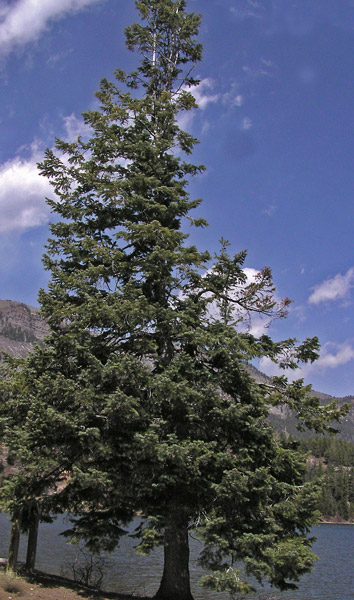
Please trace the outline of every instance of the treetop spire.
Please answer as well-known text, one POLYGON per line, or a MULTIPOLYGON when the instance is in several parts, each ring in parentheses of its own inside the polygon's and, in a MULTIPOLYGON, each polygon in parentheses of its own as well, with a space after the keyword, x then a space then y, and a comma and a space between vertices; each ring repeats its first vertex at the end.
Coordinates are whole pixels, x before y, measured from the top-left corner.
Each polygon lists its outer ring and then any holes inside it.
POLYGON ((137 70, 141 84, 145 87, 147 94, 159 95, 162 91, 175 92, 181 87, 195 84, 196 80, 191 75, 192 68, 184 72, 184 64, 200 62, 202 54, 202 47, 197 39, 200 23, 200 15, 185 12, 186 4, 185 0, 136 0, 136 6, 145 24, 136 23, 126 28, 126 45, 131 50, 136 50, 142 57, 141 64, 137 70))

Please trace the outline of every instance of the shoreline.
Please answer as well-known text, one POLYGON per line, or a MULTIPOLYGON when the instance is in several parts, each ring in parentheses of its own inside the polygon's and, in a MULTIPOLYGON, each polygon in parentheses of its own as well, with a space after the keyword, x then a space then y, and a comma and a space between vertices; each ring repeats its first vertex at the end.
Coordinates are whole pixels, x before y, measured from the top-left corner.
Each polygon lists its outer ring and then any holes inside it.
POLYGON ((321 525, 323 524, 340 525, 354 525, 354 521, 351 521, 337 520, 333 518, 333 520, 332 520, 329 518, 325 519, 320 519, 319 523, 317 524, 321 525))

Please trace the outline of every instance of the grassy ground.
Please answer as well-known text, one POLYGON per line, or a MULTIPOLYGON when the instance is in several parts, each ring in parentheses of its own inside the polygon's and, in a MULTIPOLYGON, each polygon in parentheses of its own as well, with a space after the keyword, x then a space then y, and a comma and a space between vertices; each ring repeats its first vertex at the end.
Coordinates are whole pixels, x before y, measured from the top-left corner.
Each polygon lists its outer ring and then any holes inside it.
POLYGON ((0 573, 0 600, 81 600, 85 599, 96 600, 147 600, 149 599, 135 596, 129 596, 112 593, 98 592, 94 590, 78 584, 68 579, 62 577, 35 572, 32 576, 6 574, 3 570, 0 573))

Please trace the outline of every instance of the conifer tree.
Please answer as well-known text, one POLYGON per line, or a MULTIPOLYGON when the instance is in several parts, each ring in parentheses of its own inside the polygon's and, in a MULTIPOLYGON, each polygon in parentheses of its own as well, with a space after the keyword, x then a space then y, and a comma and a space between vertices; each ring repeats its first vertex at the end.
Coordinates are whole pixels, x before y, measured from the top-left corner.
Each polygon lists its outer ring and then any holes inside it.
POLYGON ((242 326, 254 312, 272 318, 285 316, 288 300, 276 304, 270 269, 264 268, 250 284, 243 270, 246 252, 231 256, 225 241, 215 259, 188 243, 183 228, 188 219, 195 227, 207 225, 203 219, 193 219, 190 213, 201 201, 189 198, 187 180, 204 169, 187 161, 197 140, 178 126, 178 114, 196 108, 192 87, 199 82, 192 76, 192 66, 202 58, 197 36, 201 17, 187 12, 185 0, 142 0, 135 2, 142 21, 126 29, 127 47, 140 55, 140 63, 132 74, 117 69, 114 82, 103 80, 97 95, 101 107, 83 114, 91 133, 88 140, 80 138, 70 144, 57 139, 55 151, 48 150, 40 169, 52 184, 55 195, 48 202, 55 216, 43 263, 51 275, 48 290, 39 292, 42 313, 51 327, 45 345, 37 348, 20 370, 12 362, 2 389, 2 428, 8 447, 17 452, 21 473, 7 482, 6 494, 17 499, 12 510, 24 499, 23 484, 25 480, 27 498, 44 499, 53 510, 68 510, 77 516, 71 534, 85 539, 92 550, 113 549, 135 512, 142 514, 139 549, 147 552, 158 544, 164 545, 164 570, 157 600, 190 600, 188 535, 191 530, 203 541, 202 564, 210 571, 202 583, 216 590, 240 594, 249 591, 248 574, 282 589, 290 587, 312 566, 313 558, 307 534, 316 517, 316 500, 311 484, 304 484, 304 459, 294 443, 280 442, 266 421, 271 405, 288 403, 305 426, 321 430, 341 414, 334 404, 322 409, 318 399, 309 396, 310 388, 278 377, 269 385, 255 383, 245 367, 252 359, 267 356, 284 367, 296 368, 297 363, 311 361, 317 357, 318 340, 273 342, 269 336, 255 338, 242 326), (63 491, 54 491, 59 476, 67 477, 63 491), (244 572, 234 566, 243 560, 244 572))

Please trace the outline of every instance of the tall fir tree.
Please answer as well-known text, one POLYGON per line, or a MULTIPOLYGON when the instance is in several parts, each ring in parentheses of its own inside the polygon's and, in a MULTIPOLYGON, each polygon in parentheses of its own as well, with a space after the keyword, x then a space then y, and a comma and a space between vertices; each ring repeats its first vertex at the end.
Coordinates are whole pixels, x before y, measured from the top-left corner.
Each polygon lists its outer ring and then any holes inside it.
POLYGON ((195 226, 207 225, 203 219, 192 219, 189 213, 201 203, 189 197, 186 180, 204 169, 187 161, 197 140, 178 126, 178 114, 195 108, 193 67, 202 57, 197 35, 201 17, 187 12, 185 0, 142 0, 135 2, 142 20, 126 29, 127 47, 138 52, 142 61, 132 74, 117 70, 115 84, 104 79, 97 94, 101 108, 83 114, 91 137, 70 143, 57 140, 55 151, 48 150, 40 170, 52 183, 55 197, 48 202, 55 216, 43 263, 51 275, 48 290, 39 293, 43 316, 49 321, 50 335, 20 367, 12 361, 1 389, 2 431, 8 447, 18 455, 18 474, 5 483, 3 495, 12 514, 35 499, 51 510, 67 510, 77 515, 71 534, 86 541, 93 550, 113 549, 135 512, 141 513, 140 550, 147 552, 160 543, 164 546, 164 569, 157 600, 191 600, 188 537, 191 530, 204 542, 200 563, 210 571, 202 583, 218 591, 228 590, 235 595, 249 591, 248 575, 267 579, 281 590, 292 586, 314 563, 307 534, 316 517, 314 486, 304 484, 304 459, 295 446, 278 440, 266 421, 271 405, 285 403, 298 412, 301 423, 320 431, 341 414, 334 404, 323 408, 300 381, 289 385, 284 378, 276 378, 271 385, 257 385, 247 373, 246 362, 264 355, 288 368, 316 359, 317 340, 273 342, 267 335, 256 339, 242 326, 253 312, 273 318, 285 316, 288 300, 276 304, 270 269, 264 268, 250 284, 243 270, 245 251, 230 257, 227 243, 222 241, 220 254, 213 258, 189 244, 182 228, 188 219, 195 226), (58 489, 59 478, 66 484, 58 489))

